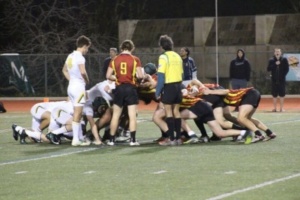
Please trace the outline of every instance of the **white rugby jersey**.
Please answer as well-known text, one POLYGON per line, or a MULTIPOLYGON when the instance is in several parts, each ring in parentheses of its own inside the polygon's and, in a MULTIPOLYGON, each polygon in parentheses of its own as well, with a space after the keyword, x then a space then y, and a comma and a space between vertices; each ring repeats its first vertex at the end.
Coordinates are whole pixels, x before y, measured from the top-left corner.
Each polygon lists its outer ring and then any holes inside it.
POLYGON ((73 82, 79 82, 85 85, 85 82, 82 76, 80 71, 79 66, 81 64, 85 65, 85 59, 82 54, 82 53, 78 51, 74 51, 70 54, 69 54, 66 60, 67 69, 70 76, 70 84, 73 82))
POLYGON ((88 101, 91 102, 97 97, 101 96, 102 97, 106 100, 108 101, 112 101, 112 99, 113 99, 111 94, 106 92, 105 89, 106 86, 108 86, 110 90, 116 89, 115 88, 115 83, 114 81, 110 81, 106 80, 99 83, 94 86, 89 90, 87 90, 88 101))

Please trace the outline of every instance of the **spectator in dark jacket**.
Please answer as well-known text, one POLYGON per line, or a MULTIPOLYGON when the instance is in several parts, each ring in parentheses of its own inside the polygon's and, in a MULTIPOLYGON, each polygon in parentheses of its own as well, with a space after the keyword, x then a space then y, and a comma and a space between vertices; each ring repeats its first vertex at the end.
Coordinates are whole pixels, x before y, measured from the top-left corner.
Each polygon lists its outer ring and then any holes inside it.
POLYGON ((280 99, 280 112, 281 112, 285 111, 283 109, 284 99, 286 92, 285 85, 286 87, 286 76, 289 70, 289 66, 287 58, 283 57, 282 53, 280 48, 275 48, 274 51, 274 56, 270 59, 268 64, 267 71, 271 72, 272 87, 273 105, 274 107, 272 111, 275 112, 277 111, 277 98, 279 95, 280 99))
POLYGON ((117 48, 115 48, 111 47, 109 53, 111 55, 104 60, 104 64, 102 70, 102 78, 105 79, 106 79, 106 74, 110 61, 114 58, 115 58, 118 53, 117 48))
MULTIPOLYGON (((249 62, 245 57, 245 53, 243 49, 238 49, 236 58, 231 61, 230 66, 230 72, 229 76, 231 84, 231 88, 233 89, 237 89, 246 88, 250 79, 251 67, 249 62)), ((236 107, 235 111, 238 111, 238 107, 236 107)))
POLYGON ((192 57, 190 57, 190 50, 186 47, 182 47, 179 53, 182 59, 183 63, 183 70, 184 72, 183 77, 183 81, 191 80, 196 79, 197 79, 197 68, 194 61, 192 57))
POLYGON ((236 89, 245 88, 247 87, 247 83, 250 79, 251 67, 249 61, 245 58, 245 54, 244 50, 240 49, 238 49, 237 53, 237 57, 231 61, 230 66, 230 77, 231 85, 232 89, 236 89))

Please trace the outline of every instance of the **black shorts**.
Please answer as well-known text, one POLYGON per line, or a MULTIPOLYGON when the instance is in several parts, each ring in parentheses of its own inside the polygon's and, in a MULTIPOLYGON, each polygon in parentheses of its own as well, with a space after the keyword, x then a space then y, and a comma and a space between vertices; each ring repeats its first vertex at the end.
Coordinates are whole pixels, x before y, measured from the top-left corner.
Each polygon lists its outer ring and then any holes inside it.
POLYGON ((198 101, 198 102, 188 109, 189 110, 195 114, 198 118, 196 118, 202 121, 202 122, 207 123, 208 121, 212 121, 215 120, 215 119, 212 108, 205 102, 201 101, 198 101))
POLYGON ((207 102, 210 102, 208 103, 212 104, 212 109, 214 109, 218 107, 223 107, 225 106, 223 100, 223 96, 217 95, 203 95, 202 98, 203 99, 207 102))
POLYGON ((137 105, 139 101, 137 92, 137 88, 134 85, 130 84, 122 84, 117 86, 114 92, 114 96, 113 103, 119 106, 120 107, 132 105, 137 105))
POLYGON ((180 104, 182 101, 181 84, 181 82, 175 82, 177 83, 173 83, 165 84, 163 90, 161 98, 161 102, 165 104, 180 104))
POLYGON ((275 97, 279 97, 277 96, 284 97, 286 93, 286 90, 285 83, 282 83, 276 84, 276 82, 272 81, 272 96, 275 97))
POLYGON ((244 105, 248 104, 249 106, 249 104, 253 106, 255 108, 257 108, 260 102, 261 96, 258 90, 254 89, 249 90, 244 96, 243 96, 241 101, 240 104, 240 105, 244 105))

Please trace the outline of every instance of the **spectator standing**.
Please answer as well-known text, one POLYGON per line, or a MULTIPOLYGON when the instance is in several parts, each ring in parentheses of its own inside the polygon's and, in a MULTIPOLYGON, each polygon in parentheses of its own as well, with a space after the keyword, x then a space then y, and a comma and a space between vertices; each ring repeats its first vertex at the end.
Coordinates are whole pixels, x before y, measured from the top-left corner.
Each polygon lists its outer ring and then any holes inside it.
MULTIPOLYGON (((248 84, 249 79, 250 81, 251 67, 249 62, 245 57, 245 53, 243 49, 238 49, 237 52, 236 58, 231 61, 230 65, 230 69, 229 76, 232 90, 233 89, 237 89, 246 88, 248 84)), ((238 107, 236 107, 234 111, 238 111, 238 107)))
POLYGON ((118 52, 117 48, 111 47, 109 50, 109 54, 110 56, 106 58, 105 58, 102 70, 102 78, 105 79, 106 79, 106 73, 109 66, 110 61, 116 57, 118 53, 118 52))
POLYGON ((192 57, 188 56, 190 55, 190 50, 186 47, 182 47, 180 51, 180 55, 182 59, 183 63, 183 70, 184 74, 183 77, 183 81, 197 79, 197 68, 194 61, 192 57))
POLYGON ((279 48, 275 48, 274 51, 274 55, 269 61, 267 69, 268 72, 271 72, 272 90, 271 92, 273 97, 273 108, 272 112, 276 112, 277 110, 277 98, 279 95, 280 99, 280 110, 278 111, 282 112, 285 110, 283 109, 284 103, 284 99, 286 92, 286 76, 289 71, 289 67, 288 60, 284 57, 282 55, 281 49, 279 48))
POLYGON ((166 134, 171 137, 158 143, 161 145, 182 145, 180 129, 181 131, 181 119, 179 109, 182 98, 181 88, 183 72, 182 61, 181 57, 177 53, 173 51, 173 42, 172 38, 167 35, 162 35, 159 39, 159 45, 163 52, 159 57, 158 66, 158 70, 157 74, 158 78, 156 89, 156 98, 161 100, 165 109, 166 117, 166 121, 168 128, 166 134), (174 134, 174 130, 176 133, 176 139, 174 134))

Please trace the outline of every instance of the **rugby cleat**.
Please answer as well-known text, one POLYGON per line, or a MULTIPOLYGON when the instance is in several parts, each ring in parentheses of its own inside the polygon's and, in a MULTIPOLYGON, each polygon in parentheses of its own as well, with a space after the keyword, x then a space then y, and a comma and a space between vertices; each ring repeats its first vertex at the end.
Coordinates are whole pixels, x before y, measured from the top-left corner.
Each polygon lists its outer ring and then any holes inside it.
POLYGON ((199 138, 199 142, 203 143, 207 143, 210 142, 210 138, 209 140, 208 136, 202 136, 199 138))
POLYGON ((88 146, 92 143, 89 141, 74 141, 73 139, 72 144, 72 146, 88 146))
POLYGON ((108 144, 106 145, 110 146, 114 146, 115 144, 115 143, 111 141, 110 143, 110 141, 106 143, 108 144))
POLYGON ((189 144, 198 143, 199 141, 198 137, 195 135, 191 135, 189 139, 188 139, 184 142, 182 143, 185 144, 189 144))
POLYGON ((253 139, 252 143, 256 143, 262 141, 266 140, 265 139, 265 138, 262 134, 261 136, 255 135, 254 139, 253 139))
POLYGON ((58 135, 56 135, 51 132, 50 131, 47 135, 46 133, 46 137, 52 144, 56 144, 57 145, 61 144, 61 141, 58 135))
POLYGON ((250 130, 246 130, 246 132, 243 136, 244 142, 244 144, 251 144, 252 142, 252 132, 250 130))
POLYGON ((23 129, 20 135, 20 144, 27 144, 26 140, 25 140, 27 136, 25 129, 23 129))
POLYGON ((214 134, 210 137, 210 141, 221 141, 222 139, 214 134))
POLYGON ((130 142, 129 145, 132 146, 139 146, 141 145, 137 142, 130 142))
POLYGON ((265 137, 263 141, 268 141, 272 139, 275 139, 276 138, 276 134, 274 133, 271 134, 265 137))

